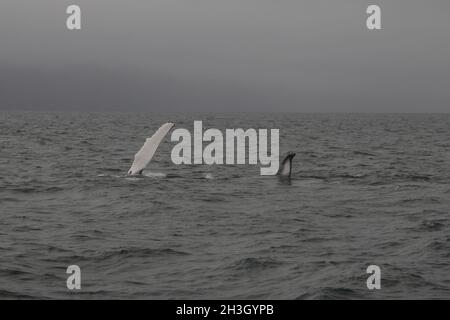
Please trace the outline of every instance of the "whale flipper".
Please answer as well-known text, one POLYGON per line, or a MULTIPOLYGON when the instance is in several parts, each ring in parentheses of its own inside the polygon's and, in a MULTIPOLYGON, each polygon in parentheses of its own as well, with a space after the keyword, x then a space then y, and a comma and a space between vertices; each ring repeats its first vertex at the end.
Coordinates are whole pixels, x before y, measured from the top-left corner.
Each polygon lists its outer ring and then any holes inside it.
POLYGON ((158 147, 162 140, 174 125, 175 124, 170 122, 164 124, 155 132, 151 138, 147 138, 144 144, 141 148, 135 155, 133 163, 131 167, 128 172, 129 175, 142 174, 143 169, 148 165, 155 153, 158 147))
POLYGON ((288 152, 284 157, 282 161, 280 162, 280 166, 278 171, 277 174, 278 175, 282 177, 289 177, 291 176, 292 164, 292 160, 296 154, 293 152, 288 152))

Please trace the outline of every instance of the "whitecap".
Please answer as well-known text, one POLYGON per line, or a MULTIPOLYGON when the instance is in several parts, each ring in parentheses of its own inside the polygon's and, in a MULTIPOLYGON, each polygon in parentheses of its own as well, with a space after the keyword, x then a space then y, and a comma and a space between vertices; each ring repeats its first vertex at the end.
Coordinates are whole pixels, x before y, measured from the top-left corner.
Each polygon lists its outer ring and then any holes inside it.
POLYGON ((157 172, 144 171, 142 175, 146 177, 157 178, 163 178, 167 176, 165 173, 157 172))

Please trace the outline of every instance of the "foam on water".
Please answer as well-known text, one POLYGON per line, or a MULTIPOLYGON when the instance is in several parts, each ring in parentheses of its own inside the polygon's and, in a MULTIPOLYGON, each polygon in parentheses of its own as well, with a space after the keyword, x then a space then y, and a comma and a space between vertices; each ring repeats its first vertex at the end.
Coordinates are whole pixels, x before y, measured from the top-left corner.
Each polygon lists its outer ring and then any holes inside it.
POLYGON ((153 178, 162 178, 167 177, 167 174, 160 172, 153 172, 145 170, 144 170, 142 174, 143 176, 153 178))

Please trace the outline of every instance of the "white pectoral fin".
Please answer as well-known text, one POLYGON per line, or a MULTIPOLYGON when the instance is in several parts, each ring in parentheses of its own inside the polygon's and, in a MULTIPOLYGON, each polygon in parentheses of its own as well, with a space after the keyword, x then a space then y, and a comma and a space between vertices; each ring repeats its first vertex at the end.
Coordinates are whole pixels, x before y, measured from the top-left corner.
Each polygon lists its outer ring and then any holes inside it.
POLYGON ((155 132, 151 138, 147 138, 144 144, 141 148, 136 154, 134 158, 134 161, 128 173, 129 174, 136 174, 143 170, 146 167, 153 157, 159 145, 170 130, 175 124, 169 122, 163 125, 155 132))

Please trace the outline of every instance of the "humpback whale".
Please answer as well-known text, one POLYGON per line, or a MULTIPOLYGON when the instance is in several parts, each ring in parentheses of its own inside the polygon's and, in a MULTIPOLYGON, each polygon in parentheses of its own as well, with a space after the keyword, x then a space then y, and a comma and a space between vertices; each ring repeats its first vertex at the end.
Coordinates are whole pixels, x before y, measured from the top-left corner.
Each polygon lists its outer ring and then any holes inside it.
POLYGON ((128 175, 142 174, 142 172, 151 160, 155 153, 158 147, 162 140, 174 125, 174 123, 169 122, 164 124, 155 132, 151 138, 147 138, 144 144, 141 148, 135 155, 134 160, 131 167, 128 172, 128 175))
POLYGON ((288 152, 280 163, 279 171, 278 169, 277 175, 281 177, 285 177, 290 178, 291 174, 292 166, 292 160, 296 154, 293 152, 288 152))

